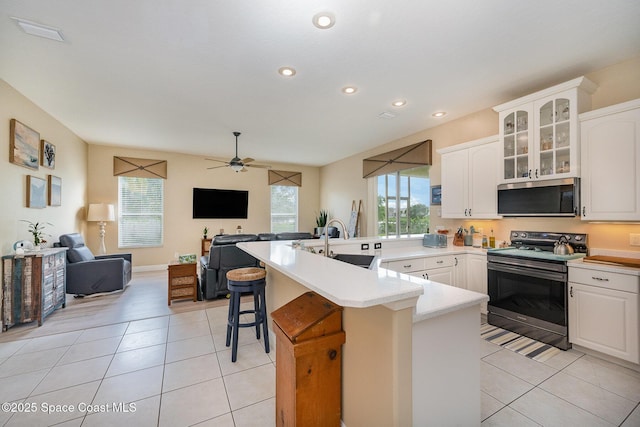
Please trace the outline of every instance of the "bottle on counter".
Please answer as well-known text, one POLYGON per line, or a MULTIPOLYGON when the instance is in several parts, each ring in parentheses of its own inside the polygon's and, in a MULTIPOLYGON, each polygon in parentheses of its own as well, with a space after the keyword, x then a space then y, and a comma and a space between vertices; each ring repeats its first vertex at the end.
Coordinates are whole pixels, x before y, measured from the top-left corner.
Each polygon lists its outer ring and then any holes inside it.
POLYGON ((495 237, 493 233, 493 229, 491 229, 491 236, 489 238, 489 247, 491 248, 495 248, 496 246, 495 237))
POLYGON ((482 243, 481 247, 485 249, 489 247, 488 240, 486 235, 482 235, 482 243))

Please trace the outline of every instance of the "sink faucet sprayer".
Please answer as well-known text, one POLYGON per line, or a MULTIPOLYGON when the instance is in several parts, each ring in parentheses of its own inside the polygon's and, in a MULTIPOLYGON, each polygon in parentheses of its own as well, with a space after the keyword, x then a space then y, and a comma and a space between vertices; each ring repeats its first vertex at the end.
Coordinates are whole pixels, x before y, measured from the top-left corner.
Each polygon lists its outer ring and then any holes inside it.
POLYGON ((338 218, 334 218, 326 222, 325 227, 325 231, 324 256, 327 257, 329 256, 329 243, 328 228, 331 223, 336 222, 341 225, 344 239, 346 240, 349 238, 345 224, 339 219, 338 218))

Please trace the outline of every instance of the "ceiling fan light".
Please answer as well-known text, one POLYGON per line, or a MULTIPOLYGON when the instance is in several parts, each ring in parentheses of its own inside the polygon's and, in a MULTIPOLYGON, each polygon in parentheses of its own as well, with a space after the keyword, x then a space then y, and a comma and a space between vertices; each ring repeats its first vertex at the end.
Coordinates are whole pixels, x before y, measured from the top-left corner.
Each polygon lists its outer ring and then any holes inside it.
POLYGON ((233 171, 238 172, 239 172, 243 169, 243 165, 237 164, 233 164, 229 166, 233 171))

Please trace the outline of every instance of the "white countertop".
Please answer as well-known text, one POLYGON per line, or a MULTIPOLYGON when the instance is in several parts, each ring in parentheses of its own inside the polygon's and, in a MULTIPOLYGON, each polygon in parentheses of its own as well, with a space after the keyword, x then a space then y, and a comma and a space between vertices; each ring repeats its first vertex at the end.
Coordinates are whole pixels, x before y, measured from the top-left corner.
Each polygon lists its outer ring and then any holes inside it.
MULTIPOLYGON (((405 301, 417 307, 413 317, 415 322, 478 304, 489 299, 486 295, 380 268, 376 270, 369 270, 299 249, 292 248, 290 241, 237 243, 238 247, 262 261, 267 265, 341 306, 359 308, 371 307, 377 305, 391 305, 405 301)), ((404 248, 398 242, 387 249, 383 240, 383 248, 378 259, 385 261, 415 257, 435 256, 447 254, 486 253, 486 251, 469 247, 425 248, 409 241, 404 248)), ((331 240, 331 248, 338 253, 361 253, 353 250, 367 239, 341 241, 331 240)), ((318 241, 304 241, 310 246, 319 246, 318 241)))

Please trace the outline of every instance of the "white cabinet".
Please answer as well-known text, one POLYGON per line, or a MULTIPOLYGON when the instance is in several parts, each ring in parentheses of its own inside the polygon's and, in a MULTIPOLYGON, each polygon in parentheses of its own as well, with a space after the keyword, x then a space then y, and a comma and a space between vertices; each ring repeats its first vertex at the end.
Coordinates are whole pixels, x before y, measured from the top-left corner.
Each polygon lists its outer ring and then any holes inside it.
POLYGON ((597 110, 580 115, 581 129, 582 177, 581 189, 582 220, 606 220, 635 221, 640 220, 640 161, 640 99, 597 110))
POLYGON ((499 146, 498 135, 438 150, 441 155, 441 178, 442 194, 441 217, 446 218, 472 218, 483 219, 500 218, 497 214, 497 197, 499 146))
POLYGON ((444 284, 465 288, 466 284, 465 254, 460 255, 440 255, 421 258, 412 258, 396 260, 381 263, 381 267, 444 284))
POLYGON ((499 166, 501 183, 573 177, 580 177, 579 164, 580 155, 579 144, 578 114, 590 108, 590 95, 596 88, 595 84, 583 77, 582 77, 495 107, 494 110, 499 113, 501 150, 499 166))
MULTIPOLYGON (((466 282, 467 284, 466 289, 487 295, 488 293, 487 254, 468 254, 466 261, 466 282)), ((487 303, 483 302, 481 305, 481 312, 487 314, 487 303)))
POLYGON ((640 296, 638 292, 640 277, 635 274, 625 274, 602 270, 580 268, 569 266, 569 339, 571 343, 578 345, 634 363, 640 363, 639 326, 638 312, 640 296))

